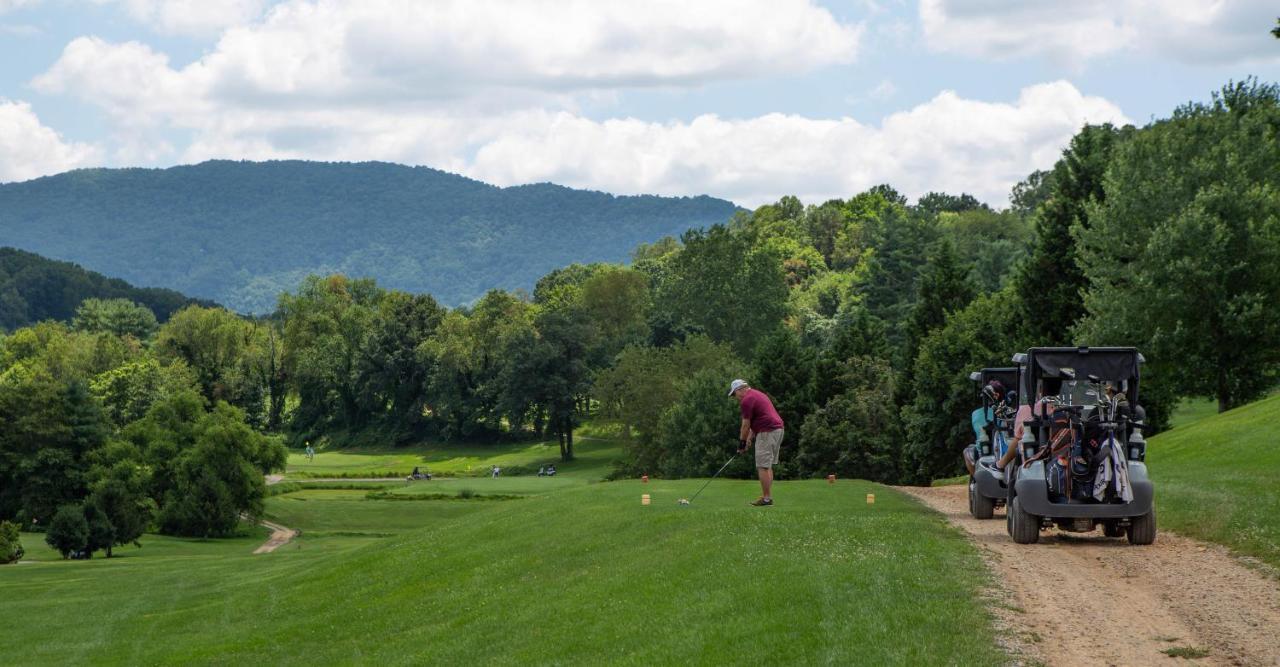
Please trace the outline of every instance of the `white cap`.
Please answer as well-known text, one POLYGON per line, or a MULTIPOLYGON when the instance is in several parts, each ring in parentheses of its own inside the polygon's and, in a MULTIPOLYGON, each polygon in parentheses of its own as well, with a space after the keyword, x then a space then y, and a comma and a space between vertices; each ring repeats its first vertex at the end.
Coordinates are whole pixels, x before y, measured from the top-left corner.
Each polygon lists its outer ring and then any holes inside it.
POLYGON ((741 379, 736 379, 732 381, 728 395, 731 396, 739 389, 748 386, 748 384, 745 380, 741 379))

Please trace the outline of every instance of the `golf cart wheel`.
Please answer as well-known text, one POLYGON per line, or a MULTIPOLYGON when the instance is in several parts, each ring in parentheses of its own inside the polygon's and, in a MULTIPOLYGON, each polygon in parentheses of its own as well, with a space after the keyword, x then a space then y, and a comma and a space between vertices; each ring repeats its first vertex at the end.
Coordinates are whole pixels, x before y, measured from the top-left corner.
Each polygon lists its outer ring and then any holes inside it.
POLYGON ((1120 525, 1116 522, 1106 522, 1103 526, 1104 536, 1114 538, 1126 536, 1126 528, 1120 525))
POLYGON ((1154 507, 1150 513, 1134 518, 1127 530, 1128 539, 1131 544, 1138 545, 1149 545, 1155 542, 1156 536, 1156 517, 1154 507))
POLYGON ((1023 510, 1020 498, 1015 497, 1008 510, 1011 523, 1011 535, 1016 544, 1033 544, 1038 542, 1040 530, 1039 519, 1023 510))
POLYGON ((970 504, 970 510, 972 515, 977 519, 983 520, 990 519, 994 516, 995 501, 982 495, 978 492, 976 483, 971 479, 969 486, 970 504))

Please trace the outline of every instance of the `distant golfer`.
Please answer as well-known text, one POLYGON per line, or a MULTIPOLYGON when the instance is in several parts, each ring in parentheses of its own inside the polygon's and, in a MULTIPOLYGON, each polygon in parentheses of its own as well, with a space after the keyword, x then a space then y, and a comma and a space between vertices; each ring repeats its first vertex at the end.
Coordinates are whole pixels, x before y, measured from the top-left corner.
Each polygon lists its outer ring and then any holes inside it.
POLYGON ((773 477, 773 467, 779 460, 780 448, 784 433, 784 424, 768 396, 761 391, 751 388, 745 380, 736 379, 731 382, 729 395, 739 401, 742 415, 738 453, 742 453, 755 441, 755 461, 763 495, 751 504, 757 506, 769 506, 773 504, 771 493, 773 477))

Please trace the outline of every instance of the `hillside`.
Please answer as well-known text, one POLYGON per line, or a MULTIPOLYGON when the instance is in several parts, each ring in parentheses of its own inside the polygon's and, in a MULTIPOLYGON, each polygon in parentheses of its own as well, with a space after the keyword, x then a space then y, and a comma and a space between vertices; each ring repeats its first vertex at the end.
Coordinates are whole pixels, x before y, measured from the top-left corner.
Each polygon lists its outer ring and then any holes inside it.
POLYGON ((1259 558, 1280 569, 1280 484, 1280 449, 1275 442, 1274 425, 1280 422, 1280 396, 1273 397, 1176 427, 1150 439, 1148 461, 1156 487, 1160 526, 1183 534, 1224 544, 1243 554, 1259 558))
POLYGON ((0 243, 79 263, 137 284, 169 287, 246 312, 271 310, 280 291, 293 288, 307 273, 337 272, 376 278, 382 285, 415 292, 429 292, 448 306, 468 302, 492 288, 529 288, 549 270, 575 262, 620 261, 638 244, 729 219, 737 208, 729 202, 711 198, 622 197, 546 184, 501 188, 433 169, 381 163, 255 162, 214 161, 165 169, 90 169, 0 186, 0 243))
POLYGON ((155 288, 138 288, 124 281, 87 270, 73 263, 51 260, 32 253, 0 246, 0 330, 10 330, 47 319, 70 320, 81 302, 88 298, 110 299, 123 298, 148 306, 162 323, 177 309, 196 301, 172 290, 155 288))

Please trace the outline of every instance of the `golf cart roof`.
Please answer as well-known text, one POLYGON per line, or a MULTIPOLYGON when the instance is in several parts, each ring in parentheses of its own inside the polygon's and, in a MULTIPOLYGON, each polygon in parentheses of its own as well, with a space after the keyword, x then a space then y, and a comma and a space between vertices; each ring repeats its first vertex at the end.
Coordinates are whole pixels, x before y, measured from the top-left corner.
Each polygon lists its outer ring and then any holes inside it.
POLYGON ((998 368, 982 368, 981 370, 970 373, 969 379, 984 386, 992 380, 998 380, 1007 388, 1011 388, 1017 386, 1018 369, 1014 367, 1002 367, 998 368))
POLYGON ((1020 391, 1024 400, 1032 400, 1031 394, 1036 382, 1042 379, 1071 379, 1073 374, 1076 379, 1085 380, 1090 374, 1106 381, 1127 383, 1130 401, 1136 401, 1140 365, 1146 361, 1135 347, 1038 347, 1014 356, 1013 361, 1026 369, 1021 378, 1020 391))

